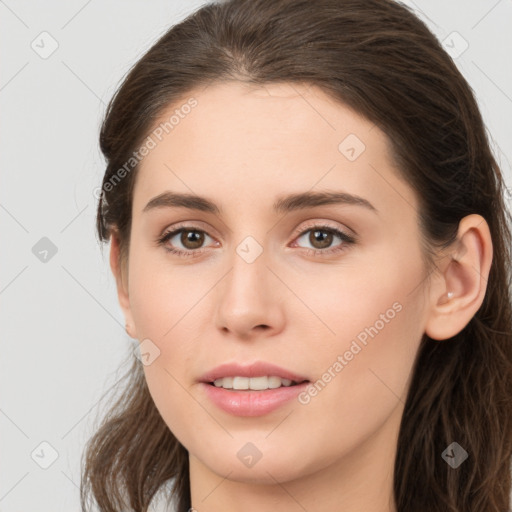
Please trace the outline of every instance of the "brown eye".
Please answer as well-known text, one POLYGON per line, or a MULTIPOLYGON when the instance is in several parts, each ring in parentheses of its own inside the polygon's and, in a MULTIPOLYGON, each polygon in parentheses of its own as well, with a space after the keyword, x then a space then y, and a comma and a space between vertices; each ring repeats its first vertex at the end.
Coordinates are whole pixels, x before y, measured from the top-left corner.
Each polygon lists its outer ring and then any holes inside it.
POLYGON ((201 252, 205 243, 205 238, 212 238, 202 230, 190 227, 183 227, 164 233, 164 235, 158 239, 158 244, 164 246, 165 249, 172 253, 183 255, 196 255, 201 252))
MULTIPOLYGON (((191 227, 177 227, 179 228, 167 232, 157 239, 157 244, 163 246, 166 251, 179 256, 188 257, 194 257, 201 256, 208 248, 206 238, 213 240, 205 231, 191 227)), ((329 255, 343 251, 356 242, 356 238, 337 229, 326 226, 319 225, 308 229, 302 232, 297 239, 298 240, 307 236, 307 240, 311 247, 303 247, 307 253, 317 256, 329 255), (339 243, 335 245, 332 244, 337 237, 339 243)))
POLYGON ((192 230, 187 230, 185 229, 181 231, 180 241, 185 248, 192 250, 200 248, 204 242, 204 233, 200 231, 192 230))
POLYGON ((313 246, 314 248, 319 249, 323 249, 327 248, 332 244, 333 238, 333 234, 327 230, 310 230, 309 241, 313 246))
POLYGON ((318 255, 326 255, 331 254, 345 250, 356 242, 355 238, 335 228, 319 225, 321 226, 314 226, 302 232, 297 241, 302 239, 308 243, 310 247, 299 246, 304 248, 308 253, 318 255), (333 245, 336 239, 338 239, 338 243, 333 245))

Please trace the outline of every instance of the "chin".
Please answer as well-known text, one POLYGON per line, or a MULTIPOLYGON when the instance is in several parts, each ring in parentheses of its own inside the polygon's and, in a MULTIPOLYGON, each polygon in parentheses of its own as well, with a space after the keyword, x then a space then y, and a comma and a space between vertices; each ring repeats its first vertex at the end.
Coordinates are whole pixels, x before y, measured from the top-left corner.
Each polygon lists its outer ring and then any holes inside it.
POLYGON ((246 448, 245 452, 240 447, 246 445, 235 441, 236 448, 226 447, 219 453, 209 453, 207 457, 199 458, 202 464, 221 477, 238 482, 267 485, 274 485, 278 482, 285 482, 293 480, 314 472, 314 463, 310 464, 305 461, 301 446, 294 449, 281 446, 278 451, 271 447, 261 447, 261 457, 251 465, 251 461, 244 462, 244 455, 251 452, 251 448, 246 448))

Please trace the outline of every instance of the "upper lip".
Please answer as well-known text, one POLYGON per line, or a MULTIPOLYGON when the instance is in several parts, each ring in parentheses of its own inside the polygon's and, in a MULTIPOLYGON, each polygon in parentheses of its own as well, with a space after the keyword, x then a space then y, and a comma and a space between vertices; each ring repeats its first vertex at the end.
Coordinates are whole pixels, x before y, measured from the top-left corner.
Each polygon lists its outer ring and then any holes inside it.
POLYGON ((252 363, 243 365, 235 362, 223 364, 214 368, 203 375, 199 381, 208 383, 213 382, 218 378, 240 376, 247 377, 270 376, 275 376, 288 379, 299 383, 309 379, 303 376, 274 364, 262 361, 257 361, 252 363))

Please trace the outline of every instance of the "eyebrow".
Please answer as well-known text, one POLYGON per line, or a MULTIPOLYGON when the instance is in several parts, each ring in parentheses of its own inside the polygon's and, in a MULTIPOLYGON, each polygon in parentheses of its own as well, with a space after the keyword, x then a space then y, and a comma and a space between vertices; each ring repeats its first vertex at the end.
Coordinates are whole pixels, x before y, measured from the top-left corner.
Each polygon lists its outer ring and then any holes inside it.
MULTIPOLYGON (((276 213, 284 213, 309 208, 326 205, 339 204, 345 204, 361 206, 378 214, 378 210, 367 200, 359 196, 343 192, 309 192, 292 194, 278 198, 272 207, 276 213)), ((151 199, 146 205, 143 210, 143 213, 154 209, 180 207, 215 214, 220 214, 221 210, 214 202, 206 198, 192 194, 179 193, 167 191, 151 199)))

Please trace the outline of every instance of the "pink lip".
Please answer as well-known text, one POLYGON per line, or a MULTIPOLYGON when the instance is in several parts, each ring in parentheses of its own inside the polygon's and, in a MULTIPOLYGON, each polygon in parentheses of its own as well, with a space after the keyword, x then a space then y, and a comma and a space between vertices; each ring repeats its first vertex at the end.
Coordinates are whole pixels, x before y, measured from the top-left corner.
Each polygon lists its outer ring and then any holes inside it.
POLYGON ((200 382, 201 387, 209 399, 222 410, 231 414, 239 416, 258 416, 266 414, 278 408, 294 398, 309 384, 309 380, 303 376, 270 363, 259 361, 246 365, 235 363, 227 363, 216 367, 201 377, 200 382), (295 381, 297 385, 265 390, 229 390, 210 384, 217 379, 224 377, 233 377, 235 376, 249 377, 268 376, 275 376, 295 381))
POLYGON ((202 376, 199 382, 209 383, 214 381, 218 378, 240 376, 247 377, 270 376, 275 376, 292 380, 298 383, 307 380, 307 377, 302 376, 273 364, 261 361, 258 361, 247 365, 243 365, 236 363, 227 363, 216 367, 202 376))
POLYGON ((238 391, 225 389, 213 385, 208 383, 203 382, 199 384, 207 396, 213 403, 226 412, 238 416, 260 416, 271 412, 293 399, 309 385, 309 382, 304 382, 296 385, 260 391, 250 390, 242 390, 238 391))

